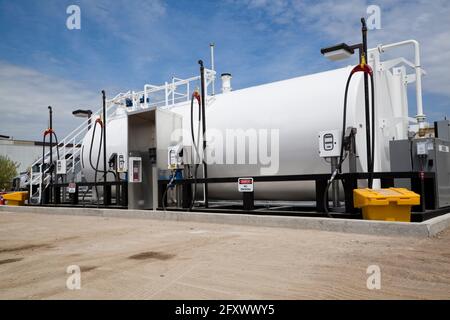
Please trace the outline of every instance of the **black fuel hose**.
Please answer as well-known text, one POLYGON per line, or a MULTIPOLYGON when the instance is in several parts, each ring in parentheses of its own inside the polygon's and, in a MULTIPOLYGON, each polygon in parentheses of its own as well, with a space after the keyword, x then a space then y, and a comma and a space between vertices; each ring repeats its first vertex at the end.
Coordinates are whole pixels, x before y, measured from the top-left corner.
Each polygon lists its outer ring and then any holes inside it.
MULTIPOLYGON (((44 181, 45 162, 45 148, 46 134, 45 132, 43 136, 42 151, 42 156, 41 173, 41 186, 44 181)), ((41 206, 42 204, 42 196, 41 194, 40 201, 41 206)), ((45 186, 44 191, 46 188, 45 186)))
POLYGON ((339 160, 338 164, 335 171, 333 172, 331 177, 327 184, 323 197, 323 204, 325 212, 330 218, 332 216, 329 214, 328 205, 328 191, 337 174, 342 172, 342 165, 345 160, 344 153, 344 144, 346 125, 347 110, 348 94, 350 84, 354 74, 352 71, 347 80, 344 97, 343 116, 342 132, 341 139, 341 146, 339 160))
POLYGON ((344 143, 346 126, 347 108, 348 96, 348 92, 352 77, 353 77, 354 73, 352 72, 349 76, 346 83, 344 99, 343 116, 342 134, 341 137, 341 147, 339 161, 337 168, 340 172, 342 172, 341 168, 344 160, 344 154, 343 156, 344 150, 344 143))
MULTIPOLYGON (((93 128, 91 141, 89 153, 89 163, 91 167, 94 171, 94 187, 96 192, 97 200, 97 205, 99 205, 99 199, 97 183, 97 178, 98 168, 102 146, 102 140, 103 130, 101 130, 100 140, 98 152, 97 157, 96 166, 93 165, 92 160, 92 152, 94 141, 97 124, 101 125, 102 124, 96 121, 94 124, 93 128)), ((83 202, 86 195, 89 188, 85 190, 82 200, 83 202)))
MULTIPOLYGON (((193 146, 195 150, 197 158, 201 159, 200 158, 200 156, 196 142, 194 131, 194 99, 196 99, 195 94, 196 93, 193 93, 191 99, 191 136, 193 144, 193 146)), ((189 208, 191 211, 196 201, 197 189, 197 180, 198 170, 199 164, 194 164, 194 187, 192 200, 189 208)), ((198 123, 200 127, 201 119, 201 108, 200 103, 198 100, 199 107, 198 118, 198 123)))
MULTIPOLYGON (((54 136, 56 144, 57 158, 57 160, 60 160, 59 144, 58 139, 56 133, 52 130, 51 134, 54 136)), ((52 152, 52 146, 50 146, 50 152, 52 152)), ((56 179, 58 180, 58 175, 56 175, 56 179)))
POLYGON ((103 172, 99 170, 98 169, 102 147, 103 137, 103 130, 101 130, 99 146, 97 157, 97 159, 94 176, 94 183, 96 191, 97 201, 97 205, 99 205, 100 198, 99 196, 97 184, 97 180, 98 172, 103 172))
MULTIPOLYGON (((42 147, 42 160, 41 183, 45 182, 44 181, 45 163, 45 145, 46 137, 48 133, 52 134, 55 138, 56 142, 57 158, 57 160, 60 160, 59 147, 58 139, 56 133, 52 130, 48 129, 50 130, 45 131, 43 136, 42 147)), ((50 167, 54 164, 50 163, 49 165, 50 171, 49 173, 52 174, 53 169, 50 167)), ((54 152, 52 150, 52 146, 50 144, 50 152, 54 152)), ((44 191, 47 189, 48 185, 42 190, 44 191)), ((42 204, 42 197, 41 195, 40 203, 42 204)))
MULTIPOLYGON (((348 92, 351 80, 355 73, 356 72, 352 71, 348 78, 346 85, 344 99, 343 117, 343 121, 341 141, 341 148, 340 153, 339 162, 336 169, 333 173, 327 185, 324 193, 323 202, 325 213, 330 217, 328 206, 328 191, 337 174, 342 172, 342 165, 348 155, 344 155, 344 144, 346 125, 347 108, 348 96, 348 92)), ((371 81, 372 105, 372 120, 371 124, 372 138, 371 146, 368 147, 372 149, 371 155, 371 159, 367 159, 369 176, 368 187, 372 188, 373 184, 375 143, 375 104, 374 81, 373 74, 369 73, 371 81)))
MULTIPOLYGON (((89 162, 91 166, 92 169, 97 172, 103 173, 103 170, 98 170, 98 165, 94 166, 92 162, 92 150, 95 134, 96 124, 94 124, 92 137, 91 140, 91 144, 89 154, 89 162)), ((108 170, 107 173, 111 173, 116 179, 116 174, 114 171, 110 170, 108 170)), ((102 145, 100 143, 99 148, 99 153, 98 158, 100 155, 100 153, 102 149, 102 145)), ((101 132, 101 138, 100 142, 102 142, 103 132, 102 130, 101 132)))
MULTIPOLYGON (((103 137, 103 130, 101 130, 99 145, 99 146, 96 163, 95 167, 92 161, 92 152, 94 141, 96 129, 97 124, 102 125, 98 122, 95 122, 93 127, 90 147, 89 154, 89 163, 91 167, 94 171, 95 172, 94 177, 94 184, 96 192, 98 197, 98 191, 97 182, 98 173, 103 173, 104 171, 98 169, 102 147, 103 137)), ((115 172, 111 170, 108 170, 107 173, 109 173, 113 174, 113 175, 116 180, 117 177, 115 172)), ((83 202, 88 190, 89 189, 87 189, 84 194, 82 200, 83 202)), ((97 204, 99 204, 99 198, 98 198, 97 199, 97 204)))
MULTIPOLYGON (((60 160, 59 146, 58 139, 56 134, 52 129, 52 133, 51 134, 55 137, 56 145, 57 155, 57 159, 60 160)), ((52 146, 50 146, 50 150, 52 150, 52 146)))
MULTIPOLYGON (((89 162, 91 167, 94 171, 94 187, 96 192, 97 200, 97 205, 99 205, 99 194, 97 184, 97 175, 99 171, 104 172, 99 170, 98 169, 99 163, 102 146, 103 130, 101 130, 99 145, 96 164, 95 167, 92 162, 92 150, 94 142, 95 135, 97 124, 101 125, 102 124, 96 121, 94 124, 92 135, 90 148, 89 155, 89 162)), ((85 195, 87 194, 88 188, 84 193, 82 201, 84 201, 85 195)))

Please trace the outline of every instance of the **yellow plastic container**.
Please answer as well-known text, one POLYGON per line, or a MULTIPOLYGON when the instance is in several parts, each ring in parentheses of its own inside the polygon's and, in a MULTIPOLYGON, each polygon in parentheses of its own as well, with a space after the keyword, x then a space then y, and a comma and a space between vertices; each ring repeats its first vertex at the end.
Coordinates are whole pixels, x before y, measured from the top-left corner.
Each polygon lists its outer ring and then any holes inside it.
POLYGON ((21 192, 16 192, 5 194, 1 197, 7 201, 7 205, 14 206, 20 206, 24 205, 25 201, 28 197, 28 193, 27 191, 23 191, 21 192))
POLYGON ((354 206, 357 208, 362 208, 363 216, 364 220, 375 220, 394 221, 411 222, 411 207, 420 204, 420 195, 403 188, 389 188, 387 189, 356 189, 353 191, 354 195, 354 206))

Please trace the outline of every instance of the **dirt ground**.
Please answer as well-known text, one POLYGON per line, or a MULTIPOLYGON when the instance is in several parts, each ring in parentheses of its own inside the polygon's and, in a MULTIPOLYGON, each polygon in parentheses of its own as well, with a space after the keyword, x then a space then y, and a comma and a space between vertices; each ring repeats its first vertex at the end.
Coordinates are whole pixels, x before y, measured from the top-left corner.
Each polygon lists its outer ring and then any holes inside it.
POLYGON ((438 299, 450 299, 450 229, 431 239, 384 237, 328 232, 166 221, 92 217, 8 213, 2 212, 0 216, 0 299, 438 299), (68 277, 67 268, 70 264, 81 267, 81 290, 68 290, 66 284, 68 277), (381 290, 368 290, 366 283, 369 276, 366 272, 369 265, 378 265, 381 271, 381 290))

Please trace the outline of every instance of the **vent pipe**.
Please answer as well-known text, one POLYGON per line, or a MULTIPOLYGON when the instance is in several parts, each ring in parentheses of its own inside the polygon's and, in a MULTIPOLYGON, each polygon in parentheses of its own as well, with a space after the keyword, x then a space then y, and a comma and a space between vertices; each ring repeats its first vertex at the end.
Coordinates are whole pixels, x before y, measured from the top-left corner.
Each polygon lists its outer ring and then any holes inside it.
POLYGON ((223 73, 222 75, 221 73, 222 87, 222 93, 226 93, 231 91, 232 89, 231 85, 231 81, 232 77, 230 73, 223 73))

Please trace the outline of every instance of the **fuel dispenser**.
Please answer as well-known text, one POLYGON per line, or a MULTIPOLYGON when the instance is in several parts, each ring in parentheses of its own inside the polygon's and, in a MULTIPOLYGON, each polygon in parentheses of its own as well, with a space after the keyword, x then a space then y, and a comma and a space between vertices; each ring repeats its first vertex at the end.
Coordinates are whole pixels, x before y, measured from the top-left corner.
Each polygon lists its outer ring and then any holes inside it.
MULTIPOLYGON (((174 146, 181 145, 181 139, 182 117, 176 113, 166 110, 149 108, 128 113, 127 121, 128 135, 128 209, 156 209, 158 206, 158 196, 160 192, 164 192, 164 190, 158 190, 158 180, 161 176, 169 178, 170 174, 168 170, 167 151, 170 146, 174 146), (179 137, 175 134, 179 128, 179 137)), ((123 155, 118 155, 118 168, 125 166, 126 160, 123 155)))

